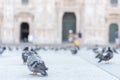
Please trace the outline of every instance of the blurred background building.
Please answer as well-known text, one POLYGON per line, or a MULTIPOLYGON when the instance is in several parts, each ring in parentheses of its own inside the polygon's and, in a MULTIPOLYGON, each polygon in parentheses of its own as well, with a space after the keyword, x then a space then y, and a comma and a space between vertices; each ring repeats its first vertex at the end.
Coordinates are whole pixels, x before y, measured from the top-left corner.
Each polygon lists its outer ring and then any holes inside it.
POLYGON ((67 42, 68 32, 69 30, 73 30, 74 33, 78 33, 81 32, 82 34, 82 42, 80 42, 84 45, 98 44, 103 45, 107 45, 115 42, 114 35, 116 29, 118 28, 120 32, 119 25, 120 27, 120 1, 118 0, 0 0, 0 43, 5 44, 14 44, 27 43, 29 35, 33 37, 32 43, 35 44, 62 44, 67 42))

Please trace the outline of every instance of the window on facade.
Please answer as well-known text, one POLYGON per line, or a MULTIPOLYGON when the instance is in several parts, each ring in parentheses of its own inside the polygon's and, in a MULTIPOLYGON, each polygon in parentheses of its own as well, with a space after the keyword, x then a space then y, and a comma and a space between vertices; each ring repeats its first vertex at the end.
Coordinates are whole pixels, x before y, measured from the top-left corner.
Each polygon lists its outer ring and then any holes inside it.
POLYGON ((27 0, 22 0, 22 4, 28 4, 29 1, 27 0))
POLYGON ((113 6, 117 6, 118 4, 118 0, 111 0, 112 7, 113 6))

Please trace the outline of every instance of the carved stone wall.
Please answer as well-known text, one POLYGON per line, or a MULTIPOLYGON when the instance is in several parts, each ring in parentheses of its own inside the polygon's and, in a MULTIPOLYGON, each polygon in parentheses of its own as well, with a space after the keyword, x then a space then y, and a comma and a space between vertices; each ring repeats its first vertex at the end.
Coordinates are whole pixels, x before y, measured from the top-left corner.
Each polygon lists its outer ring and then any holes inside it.
POLYGON ((116 23, 120 26, 119 22, 120 20, 120 10, 119 12, 120 6, 118 2, 118 6, 115 7, 111 6, 110 1, 111 0, 29 0, 29 3, 27 4, 22 4, 21 0, 0 0, 0 41, 1 43, 10 44, 20 44, 20 26, 22 22, 26 22, 29 24, 30 30, 30 34, 34 36, 33 44, 59 44, 63 43, 62 40, 62 26, 63 16, 66 12, 71 13, 71 12, 75 14, 76 18, 76 32, 78 33, 79 31, 82 32, 82 42, 80 42, 84 45, 90 45, 97 44, 99 43, 101 45, 108 45, 109 43, 108 38, 109 40, 108 32, 109 34, 109 25, 114 22, 115 23, 116 23))

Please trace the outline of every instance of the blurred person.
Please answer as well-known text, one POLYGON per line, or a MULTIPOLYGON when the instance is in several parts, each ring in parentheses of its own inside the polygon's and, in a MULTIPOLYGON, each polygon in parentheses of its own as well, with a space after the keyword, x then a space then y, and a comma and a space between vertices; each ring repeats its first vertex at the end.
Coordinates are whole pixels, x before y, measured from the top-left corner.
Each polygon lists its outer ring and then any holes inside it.
POLYGON ((119 33, 117 28, 116 31, 114 35, 115 39, 115 47, 118 48, 119 46, 119 33))
POLYGON ((74 35, 74 40, 72 45, 71 48, 72 55, 73 53, 74 55, 77 54, 79 49, 79 43, 80 45, 79 40, 79 39, 77 34, 74 35))
POLYGON ((80 43, 79 38, 77 34, 75 34, 74 37, 75 38, 74 41, 74 47, 80 48, 79 47, 80 43))
POLYGON ((29 34, 28 36, 28 40, 31 44, 33 41, 33 36, 29 34))
POLYGON ((74 34, 72 30, 69 30, 68 41, 70 45, 70 47, 73 46, 74 38, 74 34))
MULTIPOLYGON (((79 31, 78 35, 79 43, 83 42, 82 41, 82 33, 79 31)), ((79 44, 79 48, 81 45, 82 44, 79 44)))

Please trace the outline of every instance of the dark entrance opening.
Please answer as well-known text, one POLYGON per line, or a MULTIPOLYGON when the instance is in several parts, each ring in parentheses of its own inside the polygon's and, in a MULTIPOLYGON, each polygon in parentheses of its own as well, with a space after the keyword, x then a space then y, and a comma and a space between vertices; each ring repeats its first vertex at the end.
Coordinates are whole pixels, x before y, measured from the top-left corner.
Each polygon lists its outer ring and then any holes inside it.
POLYGON ((76 34, 76 17, 74 13, 65 13, 63 17, 62 28, 62 40, 63 42, 67 42, 68 40, 69 30, 72 30, 74 34, 75 32, 76 34))
POLYGON ((21 25, 20 36, 20 41, 23 42, 28 42, 29 29, 29 24, 25 22, 24 21, 21 25))
POLYGON ((118 28, 118 24, 113 23, 113 24, 110 25, 109 30, 109 43, 115 43, 115 34, 116 30, 120 30, 118 28))

